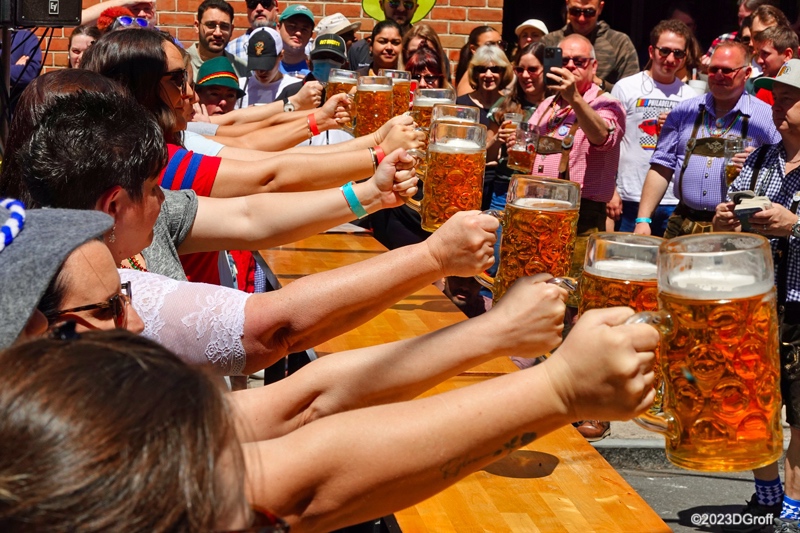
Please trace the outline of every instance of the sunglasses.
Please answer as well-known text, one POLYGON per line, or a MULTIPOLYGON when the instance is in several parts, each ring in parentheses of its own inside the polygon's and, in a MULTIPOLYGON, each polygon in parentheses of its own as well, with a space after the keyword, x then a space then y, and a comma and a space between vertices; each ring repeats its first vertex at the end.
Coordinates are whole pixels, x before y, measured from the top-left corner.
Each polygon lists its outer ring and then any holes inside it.
POLYGON ((388 0, 388 4, 393 10, 399 7, 401 3, 406 10, 412 10, 415 6, 415 2, 411 0, 399 1, 401 0, 388 0))
POLYGON ((188 80, 188 73, 186 69, 178 69, 180 70, 171 71, 166 73, 161 77, 169 77, 171 83, 183 93, 187 92, 186 91, 188 80))
POLYGON ((686 50, 682 49, 673 49, 666 47, 655 47, 659 54, 663 58, 667 58, 672 53, 676 59, 680 60, 686 57, 686 50))
POLYGON ((224 22, 207 21, 202 24, 207 29, 213 32, 218 28, 221 32, 226 33, 231 32, 232 28, 232 24, 224 22))
POLYGON ((132 292, 130 282, 121 283, 121 291, 111 297, 106 301, 88 305, 67 309, 57 311, 47 316, 48 320, 52 322, 59 317, 67 314, 98 309, 110 311, 113 315, 115 327, 120 328, 124 328, 127 323, 127 307, 130 303, 132 299, 132 292))
POLYGON ((708 74, 713 75, 720 73, 727 77, 738 72, 740 70, 747 67, 746 65, 737 68, 733 68, 713 66, 709 66, 707 70, 708 74))
POLYGON ((261 5, 264 9, 269 10, 273 9, 275 7, 275 3, 273 1, 253 0, 246 0, 246 4, 247 8, 251 10, 256 9, 258 5, 261 5))
POLYGON ((597 14, 596 8, 588 8, 570 7, 568 10, 569 15, 575 17, 579 17, 582 15, 586 18, 594 18, 597 14))
POLYGON ((528 68, 518 66, 513 69, 516 75, 519 76, 526 72, 531 76, 534 76, 538 74, 542 71, 542 67, 526 67, 528 68))
POLYGON ((245 529, 225 531, 219 533, 289 533, 290 528, 286 522, 270 513, 262 511, 254 510, 254 514, 255 518, 253 524, 249 527, 245 529))
POLYGON ((499 41, 487 41, 482 44, 485 46, 496 46, 502 48, 500 49, 505 49, 507 45, 506 41, 501 40, 497 40, 499 41))
POLYGON ((562 66, 566 68, 569 65, 570 61, 578 68, 585 69, 589 64, 592 58, 580 57, 562 57, 562 66))
POLYGON ((474 66, 473 71, 478 75, 485 74, 486 72, 490 72, 494 74, 502 74, 505 69, 499 66, 474 66))
POLYGON ((115 19, 115 24, 122 27, 137 26, 143 28, 149 28, 149 21, 145 18, 126 16, 120 16, 115 19))
POLYGON ((418 74, 410 76, 418 82, 423 80, 428 85, 433 85, 439 82, 444 79, 444 75, 423 75, 418 74))

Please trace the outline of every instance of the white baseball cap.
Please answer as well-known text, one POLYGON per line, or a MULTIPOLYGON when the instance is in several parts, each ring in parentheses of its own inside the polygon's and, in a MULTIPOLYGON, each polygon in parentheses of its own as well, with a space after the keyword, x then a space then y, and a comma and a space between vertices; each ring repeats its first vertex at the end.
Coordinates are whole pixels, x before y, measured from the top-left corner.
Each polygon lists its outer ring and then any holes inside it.
POLYGON ((341 13, 335 13, 321 19, 314 30, 318 35, 323 34, 342 34, 352 30, 358 30, 361 26, 361 22, 359 21, 352 23, 341 13))
POLYGON ((754 83, 756 88, 763 88, 771 91, 774 83, 781 83, 796 88, 800 88, 800 59, 789 59, 780 69, 778 73, 774 78, 766 77, 757 78, 754 83))
POLYGON ((520 33, 526 28, 533 28, 537 29, 543 33, 543 35, 547 35, 549 32, 545 24, 541 20, 535 19, 529 19, 524 22, 516 27, 515 34, 519 37, 520 33))

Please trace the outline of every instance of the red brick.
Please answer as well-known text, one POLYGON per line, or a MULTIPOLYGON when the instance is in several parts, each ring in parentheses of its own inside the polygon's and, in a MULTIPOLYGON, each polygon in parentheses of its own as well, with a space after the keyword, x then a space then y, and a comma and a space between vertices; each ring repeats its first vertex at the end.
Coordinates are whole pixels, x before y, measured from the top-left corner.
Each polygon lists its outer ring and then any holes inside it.
POLYGON ((486 7, 486 0, 450 0, 450 6, 458 6, 479 7, 486 7))
POLYGON ((468 10, 468 19, 472 21, 489 23, 494 22, 502 22, 502 18, 503 14, 501 9, 488 9, 472 8, 468 10))
POLYGON ((159 26, 192 26, 195 18, 194 15, 188 14, 169 13, 159 12, 159 26))
POLYGON ((433 19, 440 20, 452 20, 459 21, 466 20, 466 8, 442 7, 435 7, 429 16, 433 19))
POLYGON ((499 8, 503 8, 504 6, 504 0, 487 0, 487 3, 488 7, 499 8))
POLYGON ((197 41, 197 35, 193 28, 188 28, 183 27, 179 28, 174 28, 170 29, 170 33, 178 38, 184 45, 186 47, 190 46, 197 41))
POLYGON ((453 34, 468 35, 473 29, 481 24, 474 22, 450 22, 450 33, 453 34))
MULTIPOLYGON (((192 13, 196 14, 199 3, 194 0, 176 0, 176 11, 181 12, 185 12, 192 13)), ((158 9, 159 13, 162 11, 161 6, 159 0, 158 9)), ((233 8, 236 10, 236 7, 233 8)))
POLYGON ((349 19, 353 22, 357 19, 361 17, 362 12, 360 4, 338 4, 328 3, 325 7, 325 15, 331 15, 335 13, 340 13, 349 19))
MULTIPOLYGON (((69 40, 62 38, 55 38, 50 41, 50 53, 54 52, 63 51, 67 51, 68 49, 69 40)), ((47 48, 47 44, 46 40, 42 42, 41 47, 43 51, 47 48)))
POLYGON ((440 36, 449 32, 449 27, 448 22, 442 21, 443 22, 430 21, 426 21, 426 24, 430 26, 440 36))
POLYGON ((440 40, 444 48, 449 49, 459 49, 466 43, 467 39, 465 36, 457 35, 443 35, 445 36, 440 36, 440 40))

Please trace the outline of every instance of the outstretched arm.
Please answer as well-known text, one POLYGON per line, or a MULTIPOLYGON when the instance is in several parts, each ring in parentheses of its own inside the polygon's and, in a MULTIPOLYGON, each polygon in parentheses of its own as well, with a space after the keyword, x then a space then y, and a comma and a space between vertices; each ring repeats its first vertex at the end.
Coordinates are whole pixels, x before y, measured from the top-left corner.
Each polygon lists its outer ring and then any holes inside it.
POLYGON ((539 366, 424 399, 356 410, 323 418, 280 438, 244 445, 250 502, 289 519, 295 532, 324 531, 378 517, 412 505, 440 491, 473 472, 569 422, 582 418, 627 419, 645 410, 654 399, 653 351, 659 339, 656 330, 646 325, 620 325, 633 311, 618 308, 587 312, 555 355, 539 366))
MULTIPOLYGON (((657 164, 652 164, 646 176, 637 217, 644 218, 650 218, 663 197, 669 185, 672 175, 672 170, 657 164)), ((638 234, 651 235, 651 230, 650 225, 646 222, 640 222, 635 225, 634 232, 638 234)))

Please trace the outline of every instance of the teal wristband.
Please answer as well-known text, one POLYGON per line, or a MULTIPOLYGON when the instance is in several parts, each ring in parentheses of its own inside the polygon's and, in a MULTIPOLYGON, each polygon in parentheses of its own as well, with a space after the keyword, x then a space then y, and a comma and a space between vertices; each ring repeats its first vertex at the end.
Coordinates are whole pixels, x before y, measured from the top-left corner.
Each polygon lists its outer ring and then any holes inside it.
POLYGON ((650 224, 652 223, 652 219, 650 218, 644 217, 640 217, 635 219, 635 223, 645 223, 650 224))
POLYGON ((350 209, 357 218, 361 219, 369 215, 355 193, 352 188, 353 182, 349 182, 340 187, 344 197, 350 209))

